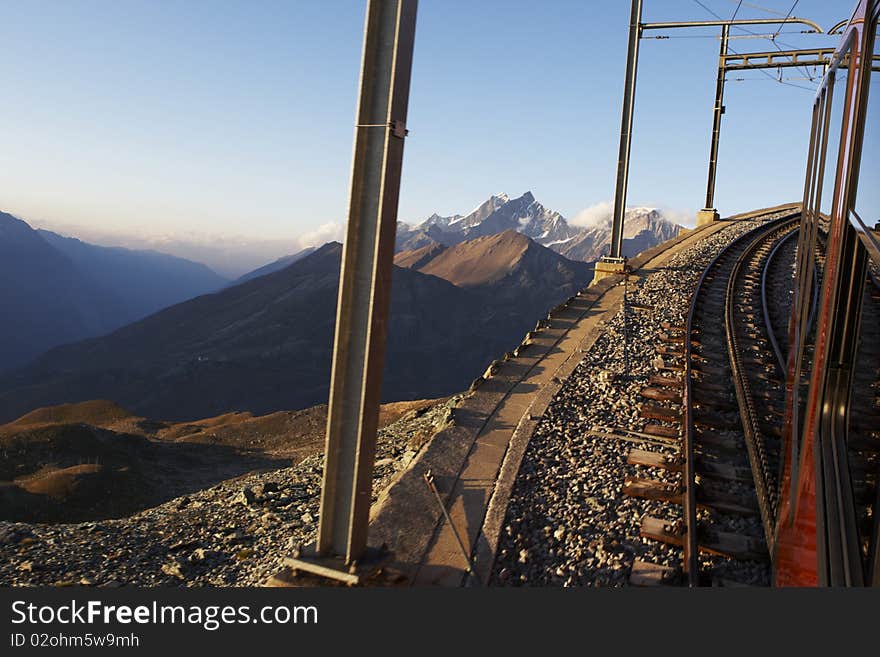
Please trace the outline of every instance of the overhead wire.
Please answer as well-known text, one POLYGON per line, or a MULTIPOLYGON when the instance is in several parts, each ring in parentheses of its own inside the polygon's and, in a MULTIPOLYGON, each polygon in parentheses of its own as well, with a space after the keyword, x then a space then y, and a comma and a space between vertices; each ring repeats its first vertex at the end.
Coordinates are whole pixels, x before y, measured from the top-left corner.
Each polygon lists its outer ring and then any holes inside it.
MULTIPOLYGON (((769 39, 776 44, 776 39, 780 34, 782 29, 792 14, 799 0, 796 0, 785 17, 779 27, 769 39)), ((814 78, 804 67, 803 70, 808 76, 804 78, 784 78, 780 70, 778 78, 767 78, 769 79, 773 79, 777 82, 783 83, 789 80, 806 80, 812 82, 814 78)), ((736 18, 737 14, 743 5, 743 0, 739 0, 734 10, 730 20, 732 23, 736 18)), ((798 85, 790 85, 810 91, 814 91, 812 89, 798 85)), ((742 78, 738 78, 737 81, 745 81, 746 79, 742 78)), ((755 7, 770 12, 767 9, 756 6, 755 7)), ((795 47, 782 44, 792 49, 796 49, 795 47)))
MULTIPOLYGON (((771 78, 741 77, 736 77, 734 78, 728 78, 728 81, 733 82, 760 81, 766 81, 779 82, 780 80, 785 81, 803 81, 808 80, 811 78, 797 77, 771 78)), ((808 89, 805 86, 804 89, 808 89)))
MULTIPOLYGON (((693 1, 714 17, 720 20, 724 20, 722 17, 699 0, 695 0, 693 1)), ((738 29, 756 37, 761 37, 761 35, 743 26, 735 26, 735 29, 738 29)), ((780 53, 782 50, 776 41, 775 35, 768 38, 768 39, 780 53)), ((796 1, 784 19, 783 24, 787 21, 790 16, 791 12, 797 4, 797 0, 796 1)), ((810 77, 809 71, 804 67, 800 67, 806 76, 810 77)), ((735 54, 740 55, 736 51, 731 48, 728 49, 735 54)), ((772 78, 772 75, 768 74, 765 71, 765 75, 772 78)), ((793 63, 794 61, 793 57, 789 56, 789 58, 793 63)), ((794 49, 792 46, 786 46, 794 49)))
POLYGON ((800 0, 795 0, 782 22, 781 22, 779 27, 774 35, 774 38, 781 31, 785 24, 791 16, 794 10, 798 4, 800 0))
MULTIPOLYGON (((806 80, 813 81, 811 76, 804 78, 783 78, 780 72, 779 78, 775 78, 771 76, 767 78, 775 82, 785 83, 791 80, 806 80)), ((796 1, 783 20, 783 24, 769 39, 774 40, 779 34, 783 25, 788 19, 797 3, 796 1)), ((737 4, 731 16, 730 21, 733 22, 743 5, 743 0, 738 0, 737 4)), ((733 78, 732 81, 738 82, 749 81, 760 81, 766 78, 733 78)), ((766 35, 749 35, 761 38, 767 38, 766 35)), ((811 89, 797 85, 791 85, 811 91, 811 89)))
POLYGON ((744 2, 741 0, 728 0, 735 3, 738 2, 739 6, 744 6, 762 11, 772 15, 783 16, 782 12, 767 8, 760 5, 754 3, 744 2))
MULTIPOLYGON (((715 34, 702 34, 698 35, 661 35, 643 36, 642 39, 707 39, 720 40, 719 36, 715 34)), ((752 34, 732 35, 728 39, 765 39, 769 40, 773 35, 769 34, 753 33, 752 34)), ((782 35, 792 35, 801 34, 804 32, 798 31, 790 31, 788 32, 781 32, 782 35)), ((795 50, 797 47, 777 41, 795 50)))
POLYGON ((742 6, 743 2, 743 0, 739 0, 739 1, 736 8, 735 8, 731 18, 731 21, 735 20, 737 14, 742 6))
MULTIPOLYGON (((783 81, 774 76, 763 69, 757 69, 767 77, 785 85, 816 92, 816 87, 811 88, 783 81)), ((726 20, 707 6, 700 0, 692 0, 707 12, 719 20, 726 20)), ((735 27, 756 36, 756 33, 742 26, 735 27)), ((777 43, 773 39, 769 39, 780 52, 783 52, 777 43)), ((741 54, 728 46, 728 50, 735 55, 741 56, 741 54)), ((807 77, 810 77, 810 73, 805 68, 800 67, 807 77)), ((794 63, 794 58, 789 55, 789 59, 794 63)), ((797 3, 797 0, 791 10, 792 12, 797 3)), ((790 15, 786 17, 784 22, 788 20, 790 15)))

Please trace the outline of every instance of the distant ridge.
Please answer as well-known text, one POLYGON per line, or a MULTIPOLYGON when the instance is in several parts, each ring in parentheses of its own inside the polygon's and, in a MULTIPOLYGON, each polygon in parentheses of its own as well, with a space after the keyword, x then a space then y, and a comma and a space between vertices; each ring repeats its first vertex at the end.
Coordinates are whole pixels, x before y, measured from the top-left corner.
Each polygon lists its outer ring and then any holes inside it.
POLYGON ((104 334, 174 303, 219 289, 226 281, 204 265, 156 252, 97 246, 47 231, 32 229, 25 221, 0 211, 0 301, 5 321, 0 322, 0 372, 21 366, 52 347, 85 338, 104 334))
POLYGON ((126 316, 119 317, 113 328, 138 320, 161 309, 190 298, 218 290, 226 284, 227 280, 203 264, 151 250, 135 250, 119 247, 98 246, 70 237, 66 237, 50 231, 38 230, 38 234, 52 246, 69 257, 79 269, 94 280, 99 282, 120 299, 125 306, 126 316))
MULTIPOLYGON (((209 417, 235 411, 259 413, 296 409, 326 402, 329 390, 330 364, 342 246, 330 242, 284 269, 173 306, 108 335, 56 348, 33 363, 0 379, 0 422, 12 420, 37 407, 95 399, 108 399, 142 416, 181 420, 209 417)), ((462 390, 498 355, 518 343, 534 317, 521 317, 518 323, 500 322, 498 309, 487 305, 483 297, 440 278, 409 269, 394 268, 387 362, 383 387, 383 400, 402 400, 437 397, 462 390)))
POLYGON ((303 249, 296 253, 284 256, 268 264, 258 268, 243 275, 230 284, 235 285, 281 270, 316 251, 318 247, 313 246, 303 249))
MULTIPOLYGON (((412 251, 433 245, 453 246, 461 242, 513 230, 572 260, 594 262, 609 251, 611 234, 610 218, 585 227, 570 224, 561 214, 547 208, 537 201, 530 191, 513 200, 506 194, 495 194, 466 215, 441 216, 435 213, 416 226, 399 221, 397 233, 397 251, 412 251)), ((631 256, 676 236, 681 229, 678 225, 665 219, 660 211, 650 208, 634 208, 627 211, 624 227, 624 255, 631 256)))

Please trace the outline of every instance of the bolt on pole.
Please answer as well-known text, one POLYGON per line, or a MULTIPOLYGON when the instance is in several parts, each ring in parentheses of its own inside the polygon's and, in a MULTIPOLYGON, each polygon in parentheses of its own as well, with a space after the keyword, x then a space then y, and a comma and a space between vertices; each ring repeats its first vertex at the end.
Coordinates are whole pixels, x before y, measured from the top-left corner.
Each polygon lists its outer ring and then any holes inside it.
POLYGON ((389 310, 396 226, 417 7, 417 0, 369 0, 367 8, 347 225, 342 258, 331 379, 319 529, 316 547, 318 556, 341 556, 348 565, 358 560, 366 548, 381 385, 389 310))
POLYGON ((623 230, 630 156, 639 46, 641 31, 642 0, 632 0, 629 32, 628 51, 625 79, 617 173, 613 218, 610 258, 619 260, 622 252, 623 230))

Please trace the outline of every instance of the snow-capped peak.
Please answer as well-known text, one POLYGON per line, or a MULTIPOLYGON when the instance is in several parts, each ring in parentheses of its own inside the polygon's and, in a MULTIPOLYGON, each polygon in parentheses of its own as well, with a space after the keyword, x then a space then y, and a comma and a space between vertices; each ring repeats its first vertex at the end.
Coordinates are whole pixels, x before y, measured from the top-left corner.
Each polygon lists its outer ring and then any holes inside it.
MULTIPOLYGON (((581 212, 570 222, 559 213, 544 206, 536 200, 530 190, 513 200, 505 193, 494 194, 467 214, 445 217, 435 214, 410 230, 406 227, 398 233, 399 249, 413 249, 432 243, 450 246, 466 241, 510 231, 515 231, 542 245, 573 259, 591 261, 599 257, 607 247, 611 235, 612 207, 610 202, 599 203, 581 212)), ((624 227, 625 250, 631 255, 643 249, 673 237, 678 233, 679 227, 665 218, 664 213, 655 207, 636 206, 627 208, 624 227)))

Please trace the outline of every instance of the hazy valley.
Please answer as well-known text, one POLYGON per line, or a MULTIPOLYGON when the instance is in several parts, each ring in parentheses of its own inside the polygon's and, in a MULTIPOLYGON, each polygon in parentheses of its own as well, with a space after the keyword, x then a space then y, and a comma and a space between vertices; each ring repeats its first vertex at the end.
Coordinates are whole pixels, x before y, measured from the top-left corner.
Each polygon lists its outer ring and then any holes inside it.
POLYGON ((0 302, 5 320, 0 325, 0 373, 22 365, 54 346, 107 333, 180 301, 222 288, 228 282, 204 265, 156 252, 96 246, 47 231, 35 231, 25 222, 9 214, 0 212, 0 277, 4 282, 0 290, 0 302))

